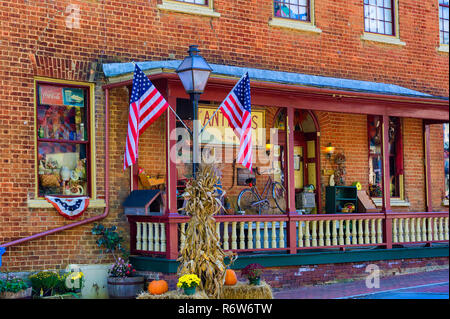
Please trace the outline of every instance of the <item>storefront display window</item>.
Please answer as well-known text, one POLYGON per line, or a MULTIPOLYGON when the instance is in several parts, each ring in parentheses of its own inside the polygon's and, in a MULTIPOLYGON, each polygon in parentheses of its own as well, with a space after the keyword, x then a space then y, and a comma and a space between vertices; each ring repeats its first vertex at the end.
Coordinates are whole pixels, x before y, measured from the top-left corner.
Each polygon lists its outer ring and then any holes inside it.
POLYGON ((38 172, 38 193, 40 198, 46 195, 66 195, 70 196, 81 195, 90 195, 89 182, 89 146, 90 142, 89 129, 90 125, 89 118, 89 92, 87 87, 66 86, 54 84, 38 83, 36 88, 37 92, 36 125, 38 172))
MULTIPOLYGON (((381 116, 368 116, 368 131, 369 153, 369 192, 371 197, 382 197, 382 131, 381 116)), ((389 174, 390 178, 390 195, 393 197, 402 197, 403 191, 403 157, 401 129, 401 122, 399 118, 395 117, 389 117, 389 162, 390 170, 389 174)))
POLYGON ((449 185, 450 181, 449 170, 449 123, 445 123, 443 126, 444 132, 444 160, 445 180, 445 198, 448 202, 449 196, 449 185))

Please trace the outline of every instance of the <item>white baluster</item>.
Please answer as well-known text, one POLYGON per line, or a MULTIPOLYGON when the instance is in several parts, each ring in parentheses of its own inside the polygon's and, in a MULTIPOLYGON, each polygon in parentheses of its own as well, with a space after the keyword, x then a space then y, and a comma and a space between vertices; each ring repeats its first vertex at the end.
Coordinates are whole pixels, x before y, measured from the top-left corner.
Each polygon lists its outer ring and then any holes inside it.
POLYGON ((310 236, 311 238, 309 227, 310 221, 305 221, 305 247, 310 247, 310 236))
POLYGON ((366 219, 364 221, 364 227, 365 225, 364 232, 364 242, 365 244, 369 244, 370 243, 369 228, 369 221, 370 220, 366 219))
POLYGON ((255 247, 256 249, 260 249, 261 247, 261 243, 260 226, 260 221, 256 222, 255 239, 255 247))
POLYGON ((438 218, 433 218, 433 235, 434 235, 433 237, 435 241, 439 240, 438 222, 438 218))
POLYGON ((392 230, 393 238, 393 242, 396 243, 398 242, 398 230, 397 226, 398 220, 397 218, 394 218, 392 224, 392 230))
POLYGON ((357 240, 357 220, 353 219, 352 222, 352 244, 356 244, 358 243, 357 240))
POLYGON ((406 242, 410 242, 409 224, 409 218, 405 218, 404 221, 404 241, 406 242))
POLYGON ((335 246, 337 245, 337 222, 336 220, 332 220, 331 225, 332 223, 332 245, 335 246))
POLYGON ((303 224, 302 226, 303 222, 302 221, 298 221, 298 247, 302 247, 304 246, 303 241, 303 224))
POLYGON ((428 218, 428 241, 432 241, 433 239, 433 218, 428 218))
POLYGON ((444 224, 443 226, 444 218, 442 217, 440 218, 439 219, 439 240, 444 240, 444 224))
POLYGON ((418 242, 422 241, 422 239, 421 218, 416 218, 416 241, 418 242))
POLYGON ((217 239, 220 246, 221 241, 220 228, 220 222, 216 222, 216 231, 217 239))
POLYGON ((147 251, 148 241, 147 242, 148 238, 147 224, 148 223, 144 222, 142 224, 142 250, 147 251))
POLYGON ((160 250, 161 252, 165 252, 166 250, 166 238, 165 223, 160 223, 161 242, 160 250))
POLYGON ((154 247, 154 251, 160 251, 160 243, 159 230, 158 223, 154 223, 154 242, 155 240, 154 247))
POLYGON ((317 245, 317 221, 315 220, 313 221, 312 222, 312 242, 311 246, 314 247, 318 246, 317 245))
POLYGON ((248 233, 247 240, 248 238, 247 245, 248 249, 253 249, 253 226, 252 228, 253 222, 249 221, 251 222, 248 222, 248 233))
POLYGON ((346 232, 345 243, 346 245, 350 245, 351 244, 351 240, 350 235, 351 237, 350 228, 350 220, 347 220, 345 221, 346 225, 346 229, 345 234, 346 232))
POLYGON ((153 227, 153 223, 148 223, 148 234, 149 232, 148 239, 148 247, 149 251, 154 251, 154 240, 153 227))
POLYGON ((185 244, 186 237, 185 236, 185 227, 186 223, 181 223, 180 226, 180 250, 182 250, 184 248, 185 244))
POLYGON ((326 229, 325 230, 325 246, 331 246, 331 241, 330 224, 330 220, 326 220, 325 225, 326 229))
POLYGON ((344 245, 344 222, 345 221, 341 220, 339 222, 339 245, 344 245))
POLYGON ((383 241, 383 236, 382 223, 382 219, 380 218, 381 219, 377 219, 377 243, 382 243, 383 241))
POLYGON ((223 249, 225 250, 229 250, 229 232, 228 230, 229 222, 224 222, 224 234, 223 249))
POLYGON ((403 233, 404 235, 403 228, 403 219, 401 218, 399 218, 398 223, 398 234, 399 242, 404 242, 404 238, 403 233))
POLYGON ((268 235, 268 222, 264 222, 264 226, 263 241, 263 248, 269 248, 268 235))
POLYGON ((450 218, 446 217, 444 219, 444 240, 449 240, 449 219, 450 218))
POLYGON ((279 223, 279 247, 281 248, 285 248, 284 231, 284 223, 285 222, 281 221, 279 223))
POLYGON ((275 248, 277 247, 276 236, 276 223, 274 220, 272 223, 272 237, 271 248, 275 248))
POLYGON ((245 222, 240 222, 240 230, 239 245, 240 249, 245 249, 245 222))
POLYGON ((410 231, 410 241, 412 242, 416 242, 416 229, 415 231, 416 220, 415 218, 411 218, 410 231))
POLYGON ((371 242, 372 244, 376 244, 377 243, 376 234, 376 221, 375 219, 371 219, 371 225, 370 229, 371 235, 371 242))
POLYGON ((359 244, 363 244, 364 243, 363 230, 363 220, 361 219, 359 220, 358 221, 358 242, 359 244))
POLYGON ((324 246, 324 239, 323 224, 323 220, 320 220, 318 225, 319 227, 319 236, 318 234, 319 243, 318 241, 319 246, 324 246))
POLYGON ((232 222, 232 235, 231 237, 232 241, 231 245, 232 249, 237 249, 237 239, 236 228, 237 222, 232 222))
POLYGON ((141 222, 136 222, 136 248, 137 250, 141 250, 142 247, 141 242, 141 222))

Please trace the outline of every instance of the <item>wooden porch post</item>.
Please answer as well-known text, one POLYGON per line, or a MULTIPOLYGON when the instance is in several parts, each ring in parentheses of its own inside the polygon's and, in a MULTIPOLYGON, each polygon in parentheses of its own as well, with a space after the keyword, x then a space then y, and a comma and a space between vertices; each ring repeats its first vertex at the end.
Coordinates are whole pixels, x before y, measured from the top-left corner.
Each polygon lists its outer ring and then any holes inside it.
POLYGON ((392 248, 392 220, 388 214, 392 213, 390 201, 390 176, 389 147, 389 116, 383 114, 382 119, 382 208, 381 212, 385 213, 384 231, 386 246, 387 250, 392 248))
POLYGON ((426 212, 433 212, 432 198, 431 181, 431 171, 430 166, 431 162, 430 145, 430 125, 424 123, 423 127, 424 137, 424 154, 425 176, 425 186, 426 208, 426 212))
MULTIPOLYGON (((176 259, 178 256, 178 223, 173 221, 174 218, 178 216, 177 207, 176 189, 177 185, 177 175, 175 159, 171 157, 171 149, 176 145, 176 140, 171 138, 172 131, 176 129, 176 118, 173 112, 168 107, 167 111, 166 124, 166 188, 166 209, 165 214, 168 218, 165 226, 166 228, 166 236, 167 240, 166 249, 166 259, 176 259)), ((176 109, 176 97, 169 96, 167 100, 169 104, 172 108, 176 109)))
POLYGON ((287 107, 287 126, 286 133, 287 131, 286 146, 286 161, 287 165, 286 170, 287 184, 287 192, 286 213, 288 214, 287 231, 287 235, 289 251, 290 254, 295 254, 297 250, 296 243, 296 221, 291 220, 291 215, 296 214, 295 201, 295 193, 294 152, 294 107, 287 107))

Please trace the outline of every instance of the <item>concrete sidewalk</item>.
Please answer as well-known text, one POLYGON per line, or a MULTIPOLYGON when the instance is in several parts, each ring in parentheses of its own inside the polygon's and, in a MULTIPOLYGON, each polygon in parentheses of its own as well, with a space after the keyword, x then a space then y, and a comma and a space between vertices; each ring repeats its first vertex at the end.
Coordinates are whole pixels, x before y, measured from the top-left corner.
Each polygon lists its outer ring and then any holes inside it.
POLYGON ((409 274, 381 277, 379 283, 379 288, 366 288, 366 280, 360 280, 349 282, 302 287, 297 289, 287 290, 283 290, 274 293, 274 299, 329 299, 352 298, 367 298, 364 296, 372 295, 375 297, 375 293, 384 293, 388 291, 398 291, 404 288, 408 288, 410 292, 419 293, 437 293, 441 295, 445 293, 448 295, 449 269, 438 270, 413 274, 409 274))

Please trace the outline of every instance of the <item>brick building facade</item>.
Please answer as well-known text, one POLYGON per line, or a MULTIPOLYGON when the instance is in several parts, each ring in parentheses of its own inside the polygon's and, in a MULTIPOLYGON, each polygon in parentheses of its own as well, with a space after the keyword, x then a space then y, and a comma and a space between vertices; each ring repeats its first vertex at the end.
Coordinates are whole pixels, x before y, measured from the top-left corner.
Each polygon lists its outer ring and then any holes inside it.
MULTIPOLYGON (((203 57, 212 64, 393 84, 432 96, 448 107, 448 47, 440 39, 439 14, 439 0, 415 1, 392 1, 398 12, 397 33, 391 37, 370 38, 364 24, 364 0, 340 1, 320 0, 310 1, 314 18, 306 25, 284 25, 274 15, 274 1, 210 1, 208 6, 183 5, 182 1, 155 0, 126 2, 122 1, 70 0, 64 1, 3 1, 0 5, 0 124, 1 173, 0 178, 0 244, 7 243, 65 225, 70 224, 36 193, 38 163, 36 159, 36 81, 73 81, 78 84, 94 84, 91 107, 94 111, 91 128, 96 157, 91 161, 96 196, 81 220, 101 215, 105 206, 105 191, 103 183, 105 172, 105 92, 101 86, 108 83, 101 65, 134 61, 183 60, 189 45, 198 44, 203 57)), ((93 223, 86 224, 8 247, 4 255, 2 268, 11 271, 32 271, 42 269, 60 269, 71 263, 88 264, 108 262, 108 257, 101 255, 90 232, 93 223)), ((367 114, 313 110, 320 127, 320 150, 330 143, 347 156, 346 184, 360 181, 364 190, 368 189, 369 179, 367 114)), ((110 89, 109 95, 109 181, 110 185, 109 214, 101 222, 107 225, 117 225, 128 236, 128 223, 121 205, 130 192, 131 177, 129 170, 123 171, 123 153, 126 137, 129 91, 126 85, 110 89)), ((423 212, 427 210, 423 117, 405 114, 402 118, 404 174, 404 196, 409 206, 391 207, 394 212, 423 212)), ((166 171, 166 131, 167 115, 163 114, 144 134, 140 142, 140 165, 147 173, 164 175, 166 171)), ((437 124, 430 125, 431 212, 448 211, 448 207, 442 205, 445 191, 442 117, 437 124)), ((322 172, 333 169, 332 164, 321 152, 319 187, 327 186, 329 176, 322 172)), ((273 127, 278 106, 258 105, 267 108, 265 114, 266 127, 273 127)), ((223 185, 230 188, 232 171, 229 164, 223 168, 223 185)), ((243 187, 236 186, 229 193, 236 196, 243 187)), ((325 193, 323 188, 321 202, 325 207, 325 193)), ((155 85, 165 88, 155 79, 155 85)))

